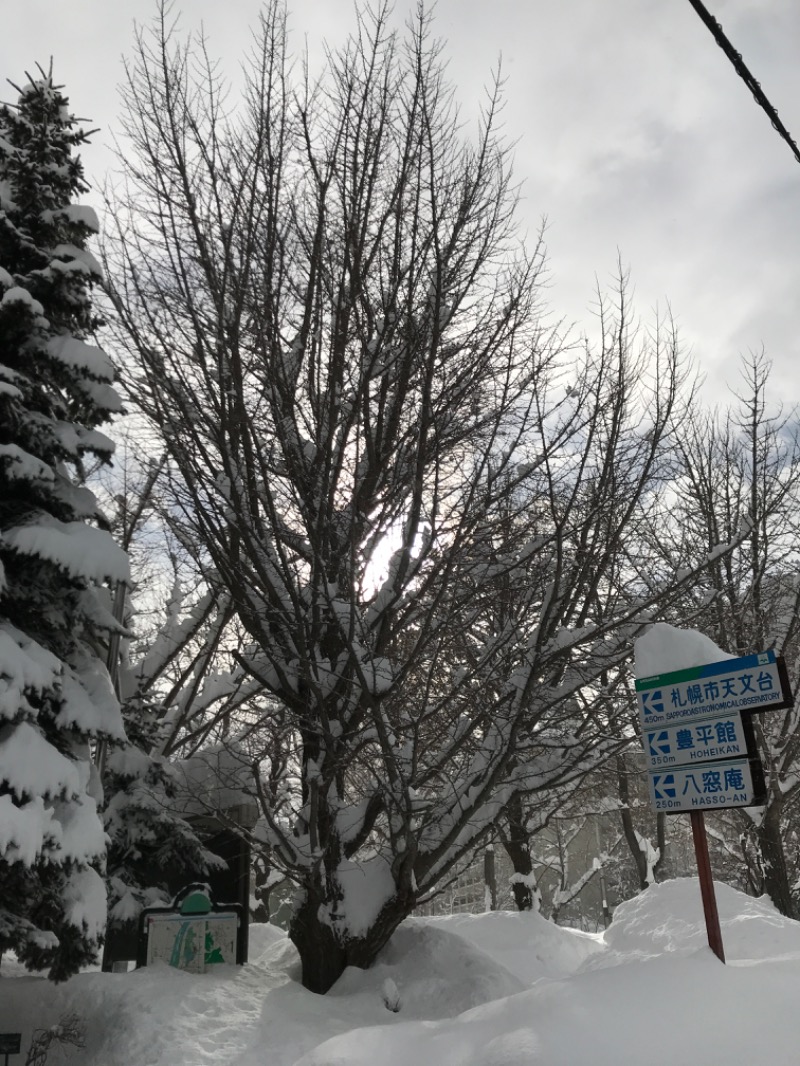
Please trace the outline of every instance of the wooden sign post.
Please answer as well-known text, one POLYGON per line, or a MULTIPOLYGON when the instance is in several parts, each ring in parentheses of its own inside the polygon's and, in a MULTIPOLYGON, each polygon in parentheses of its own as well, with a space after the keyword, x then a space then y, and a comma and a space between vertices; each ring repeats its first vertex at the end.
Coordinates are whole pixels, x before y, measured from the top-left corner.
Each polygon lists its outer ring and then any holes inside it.
POLYGON ((703 906, 709 946, 724 965, 725 959, 721 930, 710 862, 703 811, 691 811, 690 816, 703 906))

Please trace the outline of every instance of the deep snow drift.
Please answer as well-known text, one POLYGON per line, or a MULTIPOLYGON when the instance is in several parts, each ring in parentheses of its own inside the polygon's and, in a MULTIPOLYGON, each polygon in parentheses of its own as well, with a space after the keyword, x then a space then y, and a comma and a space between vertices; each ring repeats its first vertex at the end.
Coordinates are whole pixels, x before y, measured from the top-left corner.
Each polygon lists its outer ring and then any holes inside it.
POLYGON ((349 970, 329 995, 320 998, 301 989, 295 952, 282 933, 270 926, 252 926, 250 964, 197 977, 161 966, 124 975, 84 973, 59 987, 21 972, 12 960, 4 959, 0 971, 0 1032, 23 1032, 23 1053, 33 1028, 53 1024, 66 1011, 76 1011, 86 1022, 86 1048, 52 1056, 52 1062, 99 1066, 391 1066, 617 1066, 695 1062, 715 1066, 798 1066, 800 1051, 800 924, 781 917, 767 901, 750 899, 719 883, 717 893, 728 964, 724 968, 707 948, 697 881, 686 879, 658 885, 619 907, 606 935, 588 935, 557 927, 539 916, 502 913, 411 921, 402 926, 372 971, 349 970))

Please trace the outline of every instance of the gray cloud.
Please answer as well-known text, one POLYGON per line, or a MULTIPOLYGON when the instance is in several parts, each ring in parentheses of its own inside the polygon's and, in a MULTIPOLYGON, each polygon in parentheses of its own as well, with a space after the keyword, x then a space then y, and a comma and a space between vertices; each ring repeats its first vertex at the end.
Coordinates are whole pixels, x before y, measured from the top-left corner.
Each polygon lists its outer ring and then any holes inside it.
MULTIPOLYGON (((619 252, 631 267, 642 312, 669 299, 701 366, 718 392, 725 377, 735 378, 739 353, 765 346, 775 365, 775 380, 784 396, 800 395, 800 300, 800 169, 687 2, 656 0, 493 0, 439 0, 433 29, 442 39, 466 122, 475 117, 492 69, 501 53, 508 92, 503 126, 516 145, 517 175, 524 183, 521 224, 534 233, 542 216, 548 216, 555 309, 571 319, 587 319, 595 275, 606 281, 619 252)), ((86 158, 87 170, 99 183, 109 158, 102 148, 115 128, 122 53, 131 51, 133 19, 148 21, 155 8, 141 0, 77 0, 60 6, 49 0, 27 0, 5 24, 0 46, 0 72, 15 80, 51 55, 76 109, 104 128, 86 158)), ((709 0, 709 4, 796 137, 800 139, 800 6, 793 0, 709 0)), ((226 68, 234 77, 260 5, 254 0, 223 4, 206 0, 187 0, 183 22, 188 27, 206 26, 213 51, 223 56, 226 68)), ((353 21, 351 0, 298 0, 290 6, 295 46, 302 49, 305 32, 313 61, 320 58, 323 38, 340 42, 353 21)), ((401 24, 408 8, 400 0, 393 18, 401 24)))

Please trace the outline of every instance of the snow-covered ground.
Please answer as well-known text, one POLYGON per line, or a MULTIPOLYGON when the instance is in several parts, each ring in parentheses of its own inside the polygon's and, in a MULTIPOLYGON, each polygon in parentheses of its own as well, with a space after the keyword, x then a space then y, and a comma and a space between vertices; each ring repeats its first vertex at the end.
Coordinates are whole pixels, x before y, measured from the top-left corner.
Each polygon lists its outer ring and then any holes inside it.
POLYGON ((0 1033, 23 1031, 23 1054, 34 1028, 52 1025, 66 1012, 76 1011, 86 1023, 86 1048, 52 1053, 48 1064, 74 1063, 83 1066, 415 1066, 614 1066, 701 1063, 705 1066, 799 1066, 800 1055, 800 924, 780 917, 767 901, 750 899, 719 883, 717 893, 728 965, 723 967, 707 948, 697 881, 688 879, 657 885, 619 908, 606 935, 583 934, 558 927, 538 916, 503 913, 410 921, 401 928, 372 971, 349 970, 328 996, 318 997, 300 987, 295 951, 280 931, 270 926, 252 927, 250 964, 195 977, 161 966, 122 975, 83 973, 60 987, 21 972, 12 959, 4 959, 0 971, 0 1033))

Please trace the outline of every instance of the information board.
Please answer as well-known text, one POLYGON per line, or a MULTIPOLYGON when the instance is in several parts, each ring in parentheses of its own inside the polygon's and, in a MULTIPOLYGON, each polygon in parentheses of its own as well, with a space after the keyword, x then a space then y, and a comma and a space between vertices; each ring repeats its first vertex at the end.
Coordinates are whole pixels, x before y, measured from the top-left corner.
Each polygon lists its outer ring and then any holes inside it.
POLYGON ((152 914, 147 916, 147 965, 159 960, 190 973, 204 973, 209 966, 217 964, 235 964, 237 960, 237 940, 238 918, 236 914, 210 914, 195 917, 170 914, 152 914))

